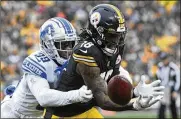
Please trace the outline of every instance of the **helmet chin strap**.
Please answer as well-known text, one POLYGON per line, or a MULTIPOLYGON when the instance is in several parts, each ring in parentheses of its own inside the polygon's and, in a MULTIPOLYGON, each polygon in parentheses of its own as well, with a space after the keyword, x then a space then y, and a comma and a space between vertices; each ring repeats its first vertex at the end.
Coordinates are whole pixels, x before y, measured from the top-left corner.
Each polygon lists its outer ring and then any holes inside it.
POLYGON ((57 57, 56 59, 58 63, 62 65, 63 64, 67 61, 67 60, 61 57, 57 57))
MULTIPOLYGON (((99 38, 97 38, 97 41, 95 38, 91 38, 93 39, 93 43, 94 42, 100 46, 103 46, 104 35, 100 32, 101 30, 100 31, 97 27, 96 29, 99 36, 99 38)), ((112 56, 117 53, 118 49, 117 47, 115 50, 110 49, 106 47, 103 48, 101 48, 103 52, 104 53, 108 56, 112 56)), ((91 34, 92 36, 92 31, 91 34)), ((101 27, 100 26, 100 28, 101 28, 101 27)))
POLYGON ((67 61, 65 58, 59 56, 58 52, 59 51, 55 50, 53 51, 55 55, 55 59, 58 63, 62 65, 63 64, 67 61))
MULTIPOLYGON (((67 60, 59 56, 58 51, 53 49, 56 49, 55 46, 54 47, 52 44, 51 49, 48 49, 44 47, 45 48, 42 48, 45 53, 52 59, 56 60, 58 63, 62 65, 63 64, 67 61, 67 60)), ((47 45, 46 43, 47 47, 50 47, 47 45)))

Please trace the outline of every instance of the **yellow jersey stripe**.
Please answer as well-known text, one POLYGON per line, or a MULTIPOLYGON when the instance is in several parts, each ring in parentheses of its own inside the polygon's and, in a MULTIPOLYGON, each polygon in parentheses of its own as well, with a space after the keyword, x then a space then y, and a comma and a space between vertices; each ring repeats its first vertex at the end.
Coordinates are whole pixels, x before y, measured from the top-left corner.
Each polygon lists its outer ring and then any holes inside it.
POLYGON ((108 4, 110 7, 114 9, 120 19, 119 20, 120 23, 124 23, 125 22, 123 17, 122 14, 118 8, 112 5, 108 4))
POLYGON ((99 66, 95 63, 92 63, 84 61, 76 60, 74 61, 81 63, 82 63, 86 65, 94 67, 99 66))
POLYGON ((74 56, 73 55, 74 60, 79 60, 88 62, 93 63, 95 63, 95 60, 91 60, 82 58, 78 58, 74 56))
POLYGON ((79 58, 89 59, 92 60, 90 59, 94 60, 94 58, 89 56, 84 56, 73 53, 73 56, 79 58))

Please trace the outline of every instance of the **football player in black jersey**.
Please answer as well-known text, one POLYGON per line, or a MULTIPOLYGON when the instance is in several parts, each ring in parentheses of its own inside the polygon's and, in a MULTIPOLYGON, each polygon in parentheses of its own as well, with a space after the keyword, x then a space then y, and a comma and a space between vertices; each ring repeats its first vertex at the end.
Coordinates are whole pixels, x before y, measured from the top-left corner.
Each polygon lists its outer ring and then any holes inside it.
POLYGON ((134 92, 134 96, 135 95, 140 97, 134 101, 124 106, 116 104, 109 99, 107 92, 107 81, 113 76, 120 74, 120 64, 123 53, 125 42, 125 38, 127 30, 125 22, 123 15, 118 8, 112 5, 108 4, 101 4, 96 6, 90 11, 89 16, 89 25, 87 29, 83 29, 82 33, 80 35, 81 41, 74 48, 73 53, 70 58, 68 65, 62 74, 61 78, 59 79, 57 90, 65 91, 74 90, 79 88, 85 84, 92 90, 94 97, 92 100, 86 103, 78 103, 72 104, 65 106, 53 108, 47 108, 45 116, 47 118, 67 117, 86 118, 103 118, 95 106, 97 106, 103 109, 113 111, 134 110, 138 110, 143 109, 149 107, 160 100, 163 96, 162 97, 163 92, 156 93, 152 90, 153 86, 157 86, 159 83, 158 81, 153 84, 142 89, 145 90, 147 97, 144 103, 139 93, 141 91, 140 87, 145 82, 141 82, 134 92), (157 94, 156 98, 153 98, 152 94, 157 94))

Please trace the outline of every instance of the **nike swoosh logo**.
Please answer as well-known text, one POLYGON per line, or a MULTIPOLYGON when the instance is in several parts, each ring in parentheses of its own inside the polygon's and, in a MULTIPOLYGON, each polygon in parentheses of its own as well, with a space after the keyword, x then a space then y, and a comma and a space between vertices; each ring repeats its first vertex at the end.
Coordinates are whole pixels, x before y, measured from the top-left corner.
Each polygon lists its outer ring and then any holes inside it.
POLYGON ((79 49, 81 52, 86 53, 87 53, 87 50, 83 50, 79 49))

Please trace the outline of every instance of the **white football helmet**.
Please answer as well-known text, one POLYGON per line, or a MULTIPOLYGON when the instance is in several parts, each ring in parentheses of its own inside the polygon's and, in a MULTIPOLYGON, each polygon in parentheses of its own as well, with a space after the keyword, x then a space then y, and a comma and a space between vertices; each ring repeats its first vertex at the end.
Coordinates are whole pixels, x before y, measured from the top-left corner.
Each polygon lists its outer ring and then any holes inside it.
POLYGON ((69 21, 63 18, 57 17, 55 17, 48 20, 41 26, 40 31, 40 43, 41 49, 47 53, 50 58, 55 59, 58 63, 63 64, 67 59, 70 54, 70 52, 72 52, 73 47, 77 42, 79 40, 77 36, 75 28, 72 25, 69 21))

